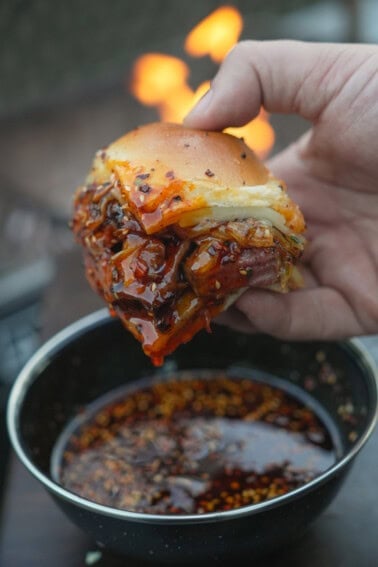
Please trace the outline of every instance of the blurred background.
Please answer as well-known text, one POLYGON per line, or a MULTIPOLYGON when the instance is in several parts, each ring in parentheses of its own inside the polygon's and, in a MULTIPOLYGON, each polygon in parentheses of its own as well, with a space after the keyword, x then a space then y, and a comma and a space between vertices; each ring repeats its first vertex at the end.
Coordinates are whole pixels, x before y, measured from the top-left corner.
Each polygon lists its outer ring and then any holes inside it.
MULTIPOLYGON (((0 352, 0 409, 4 406, 9 387, 20 368, 44 338, 83 314, 102 305, 85 283, 79 254, 67 225, 74 190, 83 180, 94 152, 136 125, 158 119, 179 120, 201 94, 227 51, 240 38, 267 39, 290 38, 318 41, 356 42, 378 42, 378 0, 239 0, 223 8, 223 3, 212 0, 181 2, 170 0, 66 0, 62 2, 47 0, 2 0, 0 7, 0 352)), ((245 134, 248 140, 263 158, 279 150, 303 132, 307 125, 298 118, 262 115, 245 134)))

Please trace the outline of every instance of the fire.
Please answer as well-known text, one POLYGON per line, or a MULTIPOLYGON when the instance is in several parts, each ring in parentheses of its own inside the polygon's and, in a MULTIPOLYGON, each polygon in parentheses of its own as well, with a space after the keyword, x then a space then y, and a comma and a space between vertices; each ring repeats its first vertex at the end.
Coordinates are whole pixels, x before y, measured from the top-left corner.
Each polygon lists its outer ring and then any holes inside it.
POLYGON ((181 122, 192 106, 193 102, 193 90, 188 86, 187 81, 190 71, 185 62, 180 59, 175 57, 157 53, 149 53, 141 56, 135 61, 133 69, 131 84, 131 92, 141 103, 147 106, 154 106, 158 108, 160 116, 164 121, 177 122, 181 122))
POLYGON ((163 121, 181 123, 192 107, 193 105, 193 90, 186 84, 182 84, 180 87, 171 93, 164 103, 159 106, 160 117, 163 121))
MULTIPOLYGON (((159 53, 149 53, 141 56, 135 61, 132 72, 130 92, 144 105, 157 107, 161 120, 180 123, 189 111, 207 91, 210 87, 210 82, 206 81, 193 90, 188 82, 190 70, 187 64, 179 58, 159 53)), ((238 41, 243 25, 242 17, 236 8, 229 6, 224 6, 217 9, 195 26, 189 33, 185 41, 185 49, 190 56, 197 57, 209 55, 213 61, 220 63, 234 44, 238 41)), ((243 137, 245 141, 261 158, 265 158, 273 147, 275 138, 273 129, 269 122, 268 115, 262 108, 260 114, 251 122, 240 128, 226 128, 227 132, 239 137, 243 137)))
POLYGON ((221 63, 228 52, 238 40, 242 31, 243 23, 242 17, 237 9, 231 6, 224 6, 217 9, 199 23, 193 29, 188 35, 185 41, 185 49, 187 53, 194 57, 200 57, 209 55, 214 62, 221 63))
POLYGON ((186 83, 189 75, 189 69, 185 62, 180 59, 175 57, 157 53, 149 53, 141 56, 134 62, 131 90, 132 94, 143 104, 150 106, 158 106, 164 104, 171 95, 181 90, 186 83))
POLYGON ((274 130, 269 121, 268 115, 262 107, 259 114, 254 120, 242 127, 228 128, 224 131, 238 137, 243 137, 246 144, 254 150, 259 157, 264 158, 269 154, 274 144, 275 138, 274 130))

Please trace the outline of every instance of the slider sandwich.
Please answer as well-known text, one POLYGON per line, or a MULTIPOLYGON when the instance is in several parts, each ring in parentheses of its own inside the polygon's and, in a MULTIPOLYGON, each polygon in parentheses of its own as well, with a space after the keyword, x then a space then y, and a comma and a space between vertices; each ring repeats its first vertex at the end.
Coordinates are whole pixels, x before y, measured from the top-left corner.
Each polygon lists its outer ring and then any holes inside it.
POLYGON ((137 128, 97 153, 85 184, 76 191, 72 227, 77 241, 83 246, 86 272, 90 284, 105 300, 112 314, 117 315, 125 326, 142 344, 145 353, 158 365, 181 344, 187 342, 202 328, 209 329, 211 320, 235 301, 246 288, 253 287, 286 292, 299 286, 300 278, 295 265, 303 252, 305 223, 299 208, 288 196, 284 183, 273 176, 242 140, 224 133, 192 130, 176 124, 154 123, 137 128))

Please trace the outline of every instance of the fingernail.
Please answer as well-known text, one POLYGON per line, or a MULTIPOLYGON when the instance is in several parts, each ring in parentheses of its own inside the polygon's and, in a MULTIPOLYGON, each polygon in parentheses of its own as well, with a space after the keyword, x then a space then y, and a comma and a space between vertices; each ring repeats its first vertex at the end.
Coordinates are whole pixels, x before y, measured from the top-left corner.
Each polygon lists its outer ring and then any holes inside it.
POLYGON ((202 118, 208 109, 211 103, 213 95, 213 90, 210 88, 203 96, 194 107, 188 114, 184 119, 184 124, 190 121, 190 123, 193 119, 202 118))

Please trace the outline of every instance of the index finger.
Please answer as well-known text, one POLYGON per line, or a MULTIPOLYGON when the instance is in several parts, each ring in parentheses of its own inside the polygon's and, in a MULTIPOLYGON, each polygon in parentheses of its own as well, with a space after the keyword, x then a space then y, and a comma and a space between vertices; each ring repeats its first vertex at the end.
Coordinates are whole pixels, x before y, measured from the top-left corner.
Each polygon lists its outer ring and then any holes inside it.
POLYGON ((261 105, 269 112, 286 113, 296 113, 313 122, 317 119, 350 76, 352 69, 357 67, 367 55, 368 46, 339 44, 320 44, 295 41, 244 41, 235 46, 222 64, 208 92, 187 116, 184 122, 188 127, 219 130, 229 126, 241 126, 258 115, 261 105))

